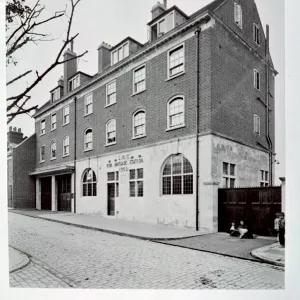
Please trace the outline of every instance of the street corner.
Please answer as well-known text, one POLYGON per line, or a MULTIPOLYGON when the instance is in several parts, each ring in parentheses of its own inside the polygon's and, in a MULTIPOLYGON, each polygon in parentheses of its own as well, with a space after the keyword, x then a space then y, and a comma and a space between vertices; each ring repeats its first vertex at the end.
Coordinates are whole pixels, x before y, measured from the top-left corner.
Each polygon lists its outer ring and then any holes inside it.
POLYGON ((11 247, 9 247, 9 273, 11 273, 20 269, 28 265, 30 261, 29 257, 25 254, 11 247))

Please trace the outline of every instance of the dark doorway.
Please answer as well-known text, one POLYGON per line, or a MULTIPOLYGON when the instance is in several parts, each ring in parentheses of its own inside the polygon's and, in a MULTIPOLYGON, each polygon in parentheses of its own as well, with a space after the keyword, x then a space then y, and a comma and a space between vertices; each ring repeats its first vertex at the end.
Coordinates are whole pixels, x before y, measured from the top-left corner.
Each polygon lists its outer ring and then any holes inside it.
POLYGON ((66 211, 71 212, 71 175, 70 174, 66 175, 56 176, 57 182, 57 203, 58 211, 66 211))
POLYGON ((9 185, 8 190, 8 207, 11 208, 13 207, 12 200, 12 185, 9 185))
POLYGON ((40 178, 41 188, 41 209, 44 210, 51 210, 51 177, 46 177, 44 178, 40 178))
POLYGON ((115 189, 115 183, 109 183, 107 184, 108 190, 108 215, 114 216, 115 214, 115 196, 116 198, 115 189))

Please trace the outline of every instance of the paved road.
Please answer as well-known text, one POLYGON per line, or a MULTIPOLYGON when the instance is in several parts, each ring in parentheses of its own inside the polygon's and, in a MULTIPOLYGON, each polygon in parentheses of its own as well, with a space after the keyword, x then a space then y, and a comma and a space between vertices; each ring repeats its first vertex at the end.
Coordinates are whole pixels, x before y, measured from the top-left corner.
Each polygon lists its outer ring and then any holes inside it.
POLYGON ((22 287, 66 287, 91 288, 111 288, 170 289, 212 289, 216 288, 231 289, 284 289, 284 272, 279 268, 259 263, 246 261, 228 257, 139 240, 56 223, 15 214, 9 212, 9 244, 14 247, 32 256, 30 264, 25 268, 10 274, 10 285, 22 287))

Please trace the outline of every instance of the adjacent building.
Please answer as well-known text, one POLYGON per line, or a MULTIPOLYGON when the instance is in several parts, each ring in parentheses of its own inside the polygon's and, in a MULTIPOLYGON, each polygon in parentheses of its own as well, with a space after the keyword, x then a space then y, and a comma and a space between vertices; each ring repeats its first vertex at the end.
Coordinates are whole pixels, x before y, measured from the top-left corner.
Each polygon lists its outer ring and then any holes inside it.
MULTIPOLYGON (((274 89, 276 72, 270 55, 268 29, 264 32, 254 0, 216 0, 191 15, 186 14, 176 6, 167 7, 167 0, 152 7, 152 18, 147 25, 149 33, 148 42, 143 44, 128 36, 113 47, 103 42, 98 49, 98 73, 92 76, 78 70, 76 60, 68 60, 64 65, 64 75, 50 92, 50 99, 35 113, 35 169, 29 172, 29 177, 35 181, 36 208, 81 213, 98 213, 104 216, 197 229, 212 232, 217 231, 218 212, 217 187, 258 186, 272 185, 274 178, 273 158, 275 151, 274 117, 275 101, 274 89)), ((64 55, 66 60, 75 56, 74 49, 68 49, 64 55)))

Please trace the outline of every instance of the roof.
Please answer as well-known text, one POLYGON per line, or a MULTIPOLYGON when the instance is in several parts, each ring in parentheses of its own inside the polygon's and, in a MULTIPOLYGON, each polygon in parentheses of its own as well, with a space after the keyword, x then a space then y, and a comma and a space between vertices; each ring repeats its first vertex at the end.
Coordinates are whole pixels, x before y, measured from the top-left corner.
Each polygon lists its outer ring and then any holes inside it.
POLYGON ((188 17, 192 18, 201 13, 207 10, 213 11, 217 9, 220 6, 228 0, 216 0, 203 7, 188 17))
POLYGON ((130 41, 134 43, 140 45, 138 46, 143 47, 143 44, 142 44, 134 39, 128 36, 129 37, 127 37, 117 44, 110 49, 111 51, 114 50, 123 44, 127 41, 129 40, 130 41))

